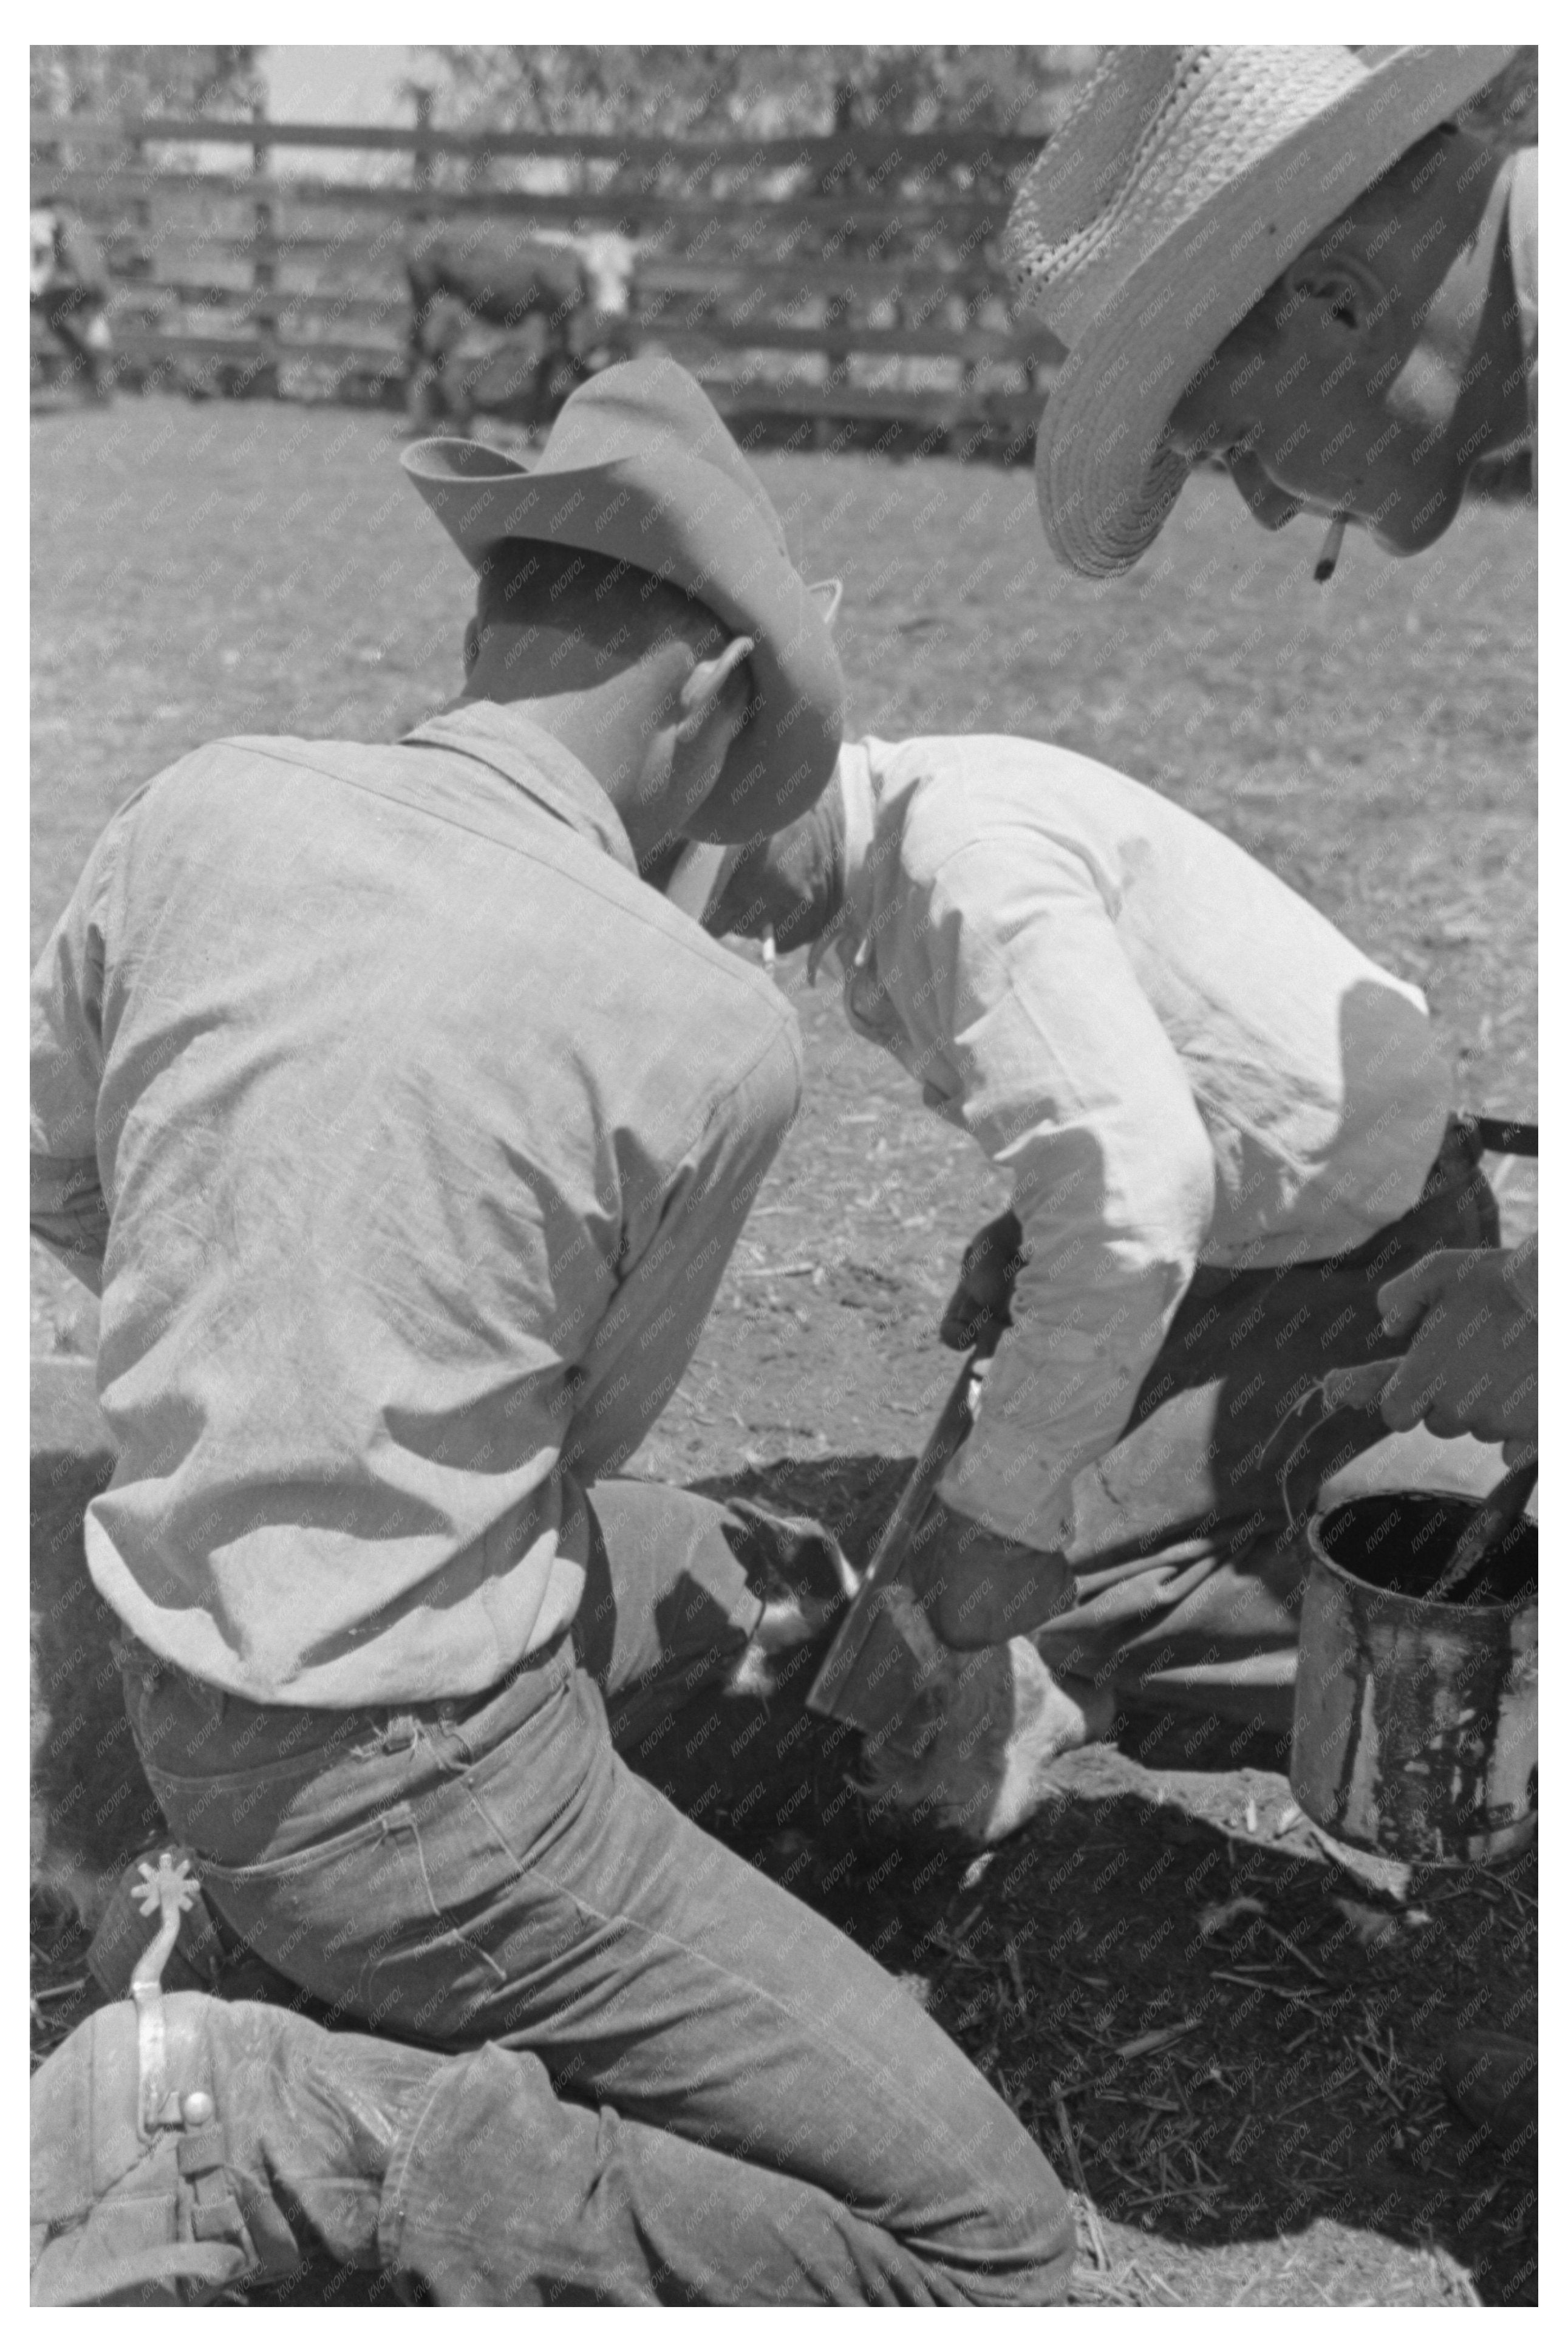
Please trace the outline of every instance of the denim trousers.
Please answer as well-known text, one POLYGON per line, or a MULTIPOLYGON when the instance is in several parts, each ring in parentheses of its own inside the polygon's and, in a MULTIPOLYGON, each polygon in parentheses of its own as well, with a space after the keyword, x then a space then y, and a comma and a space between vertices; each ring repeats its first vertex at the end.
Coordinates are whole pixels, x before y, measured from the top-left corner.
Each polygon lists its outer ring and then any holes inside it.
POLYGON ((1480 1492, 1500 1471, 1500 1455, 1464 1441, 1446 1444, 1419 1430, 1391 1440, 1374 1411, 1291 1412, 1324 1371, 1403 1352, 1381 1332, 1377 1289, 1432 1250, 1496 1244, 1498 1208, 1474 1151, 1452 1124, 1419 1202, 1354 1251, 1283 1267, 1198 1270, 1144 1383, 1126 1433, 1072 1486, 1071 1595, 1033 1638, 1052 1670, 1113 1685, 1121 1697, 1290 1731, 1300 1601, 1310 1559, 1297 1529, 1329 1480, 1353 1488, 1355 1460, 1376 1446, 1374 1488, 1431 1486, 1480 1492))
POLYGON ((674 1706, 724 1675, 761 1612, 738 1561, 735 1510, 657 1485, 609 1480, 587 1492, 594 1538, 587 1591, 574 1627, 490 1692, 461 1701, 352 1713, 257 1706, 189 1678, 129 1642, 121 1656, 130 1715, 149 1780, 174 1832, 196 1851, 205 1895, 245 1943, 350 2025, 451 2051, 491 2044, 446 2084, 392 2185, 405 2263, 445 2277, 450 2300, 540 2301, 547 2293, 615 2303, 1040 2304, 1065 2294, 1074 2245, 1069 2203, 1038 2147, 949 2039, 870 1957, 688 1821, 622 1760, 674 1706))

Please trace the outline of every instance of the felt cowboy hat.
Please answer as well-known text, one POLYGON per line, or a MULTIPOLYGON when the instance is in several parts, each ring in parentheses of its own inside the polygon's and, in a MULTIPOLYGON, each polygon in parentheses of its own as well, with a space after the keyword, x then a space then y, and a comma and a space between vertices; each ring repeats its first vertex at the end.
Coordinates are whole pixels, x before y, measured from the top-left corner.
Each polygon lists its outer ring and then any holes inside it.
POLYGON ((1510 47, 1411 47, 1363 51, 1330 46, 1111 47, 1020 187, 1008 222, 1005 248, 1023 303, 1040 313, 1070 353, 1051 391, 1037 440, 1037 488, 1047 535, 1062 562, 1090 577, 1128 570, 1157 536, 1186 478, 1187 460, 1161 444, 1164 427, 1188 383, 1268 288, 1384 171, 1491 80, 1515 54, 1510 47))
POLYGON ((752 709, 712 792, 686 829, 703 840, 739 841, 788 823, 814 802, 833 773, 843 727, 843 678, 830 632, 790 560, 783 526, 767 495, 706 394, 686 371, 667 358, 647 357, 605 368, 568 397, 532 466, 479 442, 441 436, 411 445, 401 460, 416 487, 470 565, 481 570, 489 550, 505 538, 546 541, 620 559, 695 596, 734 633, 752 636, 752 709))

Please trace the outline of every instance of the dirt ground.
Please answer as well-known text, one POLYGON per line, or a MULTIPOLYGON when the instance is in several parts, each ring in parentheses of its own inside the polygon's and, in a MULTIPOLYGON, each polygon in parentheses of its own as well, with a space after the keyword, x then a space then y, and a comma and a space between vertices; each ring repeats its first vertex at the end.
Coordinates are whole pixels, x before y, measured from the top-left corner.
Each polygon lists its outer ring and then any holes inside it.
MULTIPOLYGON (((1531 2028, 1535 1959, 1534 1857, 1498 1874, 1351 1870, 1292 1815, 1279 1753, 1196 1724, 1128 1720, 1120 1745, 1076 1759, 1057 1811, 984 1863, 889 1847, 840 1794, 842 1756, 799 1712, 800 1678, 760 1720, 713 1734, 744 1757, 702 1818, 911 1979, 1084 2196, 1081 2300, 1121 2304, 1529 2303, 1535 2295, 1534 2178, 1466 2131, 1434 2082, 1442 2041, 1461 2020, 1531 2028), (736 1821, 739 1790, 766 1790, 736 1821)), ((1385 963, 1426 989, 1467 1107, 1534 1117, 1535 516, 1523 509, 1473 509, 1431 557, 1398 566, 1353 538, 1330 590, 1311 585, 1314 532, 1264 536, 1218 476, 1194 484, 1151 560, 1104 587, 1058 575, 1039 534, 1029 473, 827 453, 758 458, 808 577, 839 573, 853 732, 1022 732, 1061 741, 1160 786, 1263 858, 1385 963)), ((349 412, 150 400, 35 418, 33 950, 40 949, 99 828, 134 785, 198 741, 228 732, 392 737, 457 691, 465 571, 397 475, 395 419, 349 412)), ((925 1112, 903 1072, 847 1030, 830 990, 808 991, 798 957, 779 967, 806 1038, 806 1103, 749 1223, 688 1377, 632 1467, 642 1474, 763 1493, 823 1512, 862 1559, 955 1370, 934 1333, 964 1239, 1005 1197, 973 1150, 925 1112)), ((33 1354, 91 1354, 94 1305, 34 1250, 33 1354)), ((35 2021, 46 2046, 74 2011, 80 1944, 47 1909, 35 1918, 35 2021)), ((1534 1223, 1533 1168, 1496 1167, 1510 1233, 1534 1223)), ((693 1802, 715 1778, 705 1756, 662 1759, 658 1775, 693 1802)))

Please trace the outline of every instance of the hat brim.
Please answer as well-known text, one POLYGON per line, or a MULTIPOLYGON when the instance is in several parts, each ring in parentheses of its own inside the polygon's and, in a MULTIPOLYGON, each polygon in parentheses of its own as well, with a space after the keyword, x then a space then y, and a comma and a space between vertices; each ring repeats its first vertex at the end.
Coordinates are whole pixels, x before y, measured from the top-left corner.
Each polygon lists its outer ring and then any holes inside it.
POLYGON ((1363 80, 1182 220, 1139 267, 1079 342, 1053 384, 1037 437, 1036 489, 1047 540, 1063 563, 1089 577, 1111 577, 1131 568, 1155 540, 1188 478, 1188 462, 1160 444, 1168 420, 1190 381, 1284 269, 1343 213, 1355 195, 1502 70, 1514 48, 1468 47, 1430 50, 1399 49, 1371 67, 1363 80))
POLYGON ((735 633, 751 636, 752 709, 712 792, 683 829, 691 837, 722 843, 743 841, 792 822, 821 794, 835 769, 844 722, 842 676, 830 632, 788 558, 757 528, 754 551, 737 570, 737 494, 714 467, 664 447, 655 459, 632 456, 585 467, 525 467, 509 454, 477 442, 440 437, 413 444, 403 454, 404 469, 472 569, 481 571, 489 550, 506 538, 540 541, 607 555, 686 591, 735 633))

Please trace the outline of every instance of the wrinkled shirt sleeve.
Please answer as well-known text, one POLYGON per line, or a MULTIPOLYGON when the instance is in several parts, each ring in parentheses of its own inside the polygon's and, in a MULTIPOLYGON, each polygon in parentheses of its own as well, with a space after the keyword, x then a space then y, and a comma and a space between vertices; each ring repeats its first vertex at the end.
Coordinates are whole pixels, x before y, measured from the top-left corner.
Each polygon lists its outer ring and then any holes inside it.
POLYGON ((100 1182, 96 1131, 98 1101, 102 1072, 102 1009, 104 951, 101 910, 116 847, 116 825, 101 837, 33 974, 31 992, 30 1230, 95 1296, 100 1292, 110 1213, 100 1182))
POLYGON ((1211 1146, 1180 1060, 1121 946, 1099 879, 1085 859, 1064 845, 1054 857, 999 829, 948 858, 936 873, 927 909, 908 910, 900 959, 925 958, 920 1045, 948 1057, 962 1090, 961 1122, 1012 1182, 1029 1259, 1016 1286, 1012 1318, 987 1378, 978 1425, 942 1485, 944 1500, 1003 1534, 1047 1550, 1066 1539, 1070 1478, 1116 1443, 1193 1274, 1214 1214, 1215 1173, 1211 1146))

